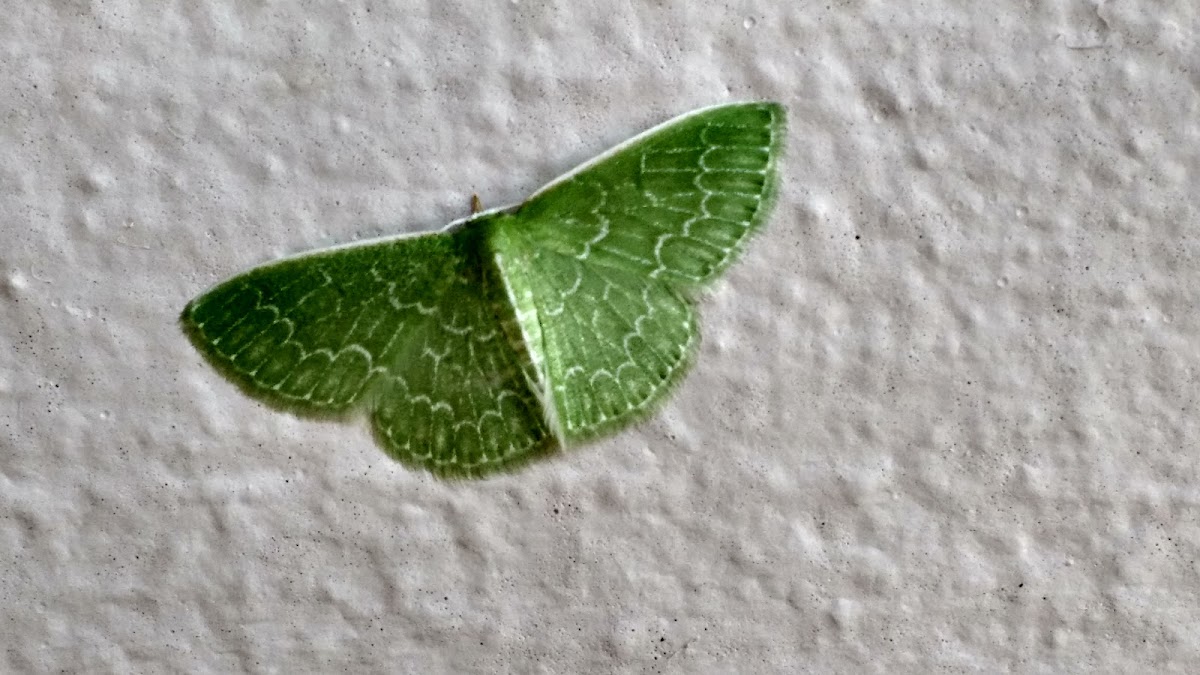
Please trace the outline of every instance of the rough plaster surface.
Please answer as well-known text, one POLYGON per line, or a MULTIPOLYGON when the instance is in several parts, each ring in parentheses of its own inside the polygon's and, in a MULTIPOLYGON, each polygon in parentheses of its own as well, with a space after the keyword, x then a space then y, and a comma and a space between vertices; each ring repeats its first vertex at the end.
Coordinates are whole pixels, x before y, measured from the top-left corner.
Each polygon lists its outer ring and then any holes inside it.
POLYGON ((594 3, 361 1, 300 4, 214 1, 9 3, 0 19, 0 595, 0 670, 25 671, 751 672, 1185 670, 1200 658, 1198 429, 1200 129, 1200 13, 1191 1, 594 3), (781 200, 771 224, 703 305, 705 341, 697 367, 662 413, 635 430, 507 477, 446 485, 386 460, 362 426, 299 420, 252 403, 201 361, 174 322, 185 301, 220 279, 275 256, 372 235, 435 228, 466 213, 473 192, 490 205, 517 201, 553 176, 649 125, 696 107, 736 99, 779 99, 791 112, 781 200))

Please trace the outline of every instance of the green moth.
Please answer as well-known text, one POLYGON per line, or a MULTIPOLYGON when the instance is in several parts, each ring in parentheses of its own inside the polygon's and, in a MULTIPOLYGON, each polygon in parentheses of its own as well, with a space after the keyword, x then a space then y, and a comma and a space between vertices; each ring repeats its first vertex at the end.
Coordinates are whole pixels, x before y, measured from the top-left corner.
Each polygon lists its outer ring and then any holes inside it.
POLYGON ((698 330, 693 298, 731 263, 771 210, 778 180, 776 168, 785 134, 785 109, 775 103, 739 103, 700 109, 657 126, 552 181, 519 205, 479 212, 433 233, 380 238, 294 256, 259 266, 221 283, 188 303, 179 320, 191 341, 213 366, 257 400, 304 416, 367 416, 379 445, 394 459, 447 478, 483 476, 620 430, 645 417, 681 380, 697 348, 698 330))

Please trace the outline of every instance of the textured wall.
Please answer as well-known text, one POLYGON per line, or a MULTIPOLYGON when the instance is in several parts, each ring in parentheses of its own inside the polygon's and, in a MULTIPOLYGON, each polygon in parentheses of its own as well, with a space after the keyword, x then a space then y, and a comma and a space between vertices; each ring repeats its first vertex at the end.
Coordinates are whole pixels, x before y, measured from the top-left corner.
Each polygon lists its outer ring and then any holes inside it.
POLYGON ((0 19, 0 516, 0 670, 206 671, 461 670, 677 672, 754 671, 1183 669, 1199 657, 1197 415, 1200 164, 1200 14, 1193 2, 865 2, 601 3, 361 1, 298 5, 215 1, 13 3, 0 19), (279 255, 386 233, 429 230, 466 214, 472 192, 489 205, 516 202, 553 176, 643 128, 698 106, 739 99, 774 99, 789 106, 791 130, 780 202, 771 223, 702 306, 706 339, 696 368, 661 413, 636 429, 511 476, 447 485, 388 461, 361 425, 302 421, 252 402, 200 360, 175 323, 184 302, 222 278, 279 255))

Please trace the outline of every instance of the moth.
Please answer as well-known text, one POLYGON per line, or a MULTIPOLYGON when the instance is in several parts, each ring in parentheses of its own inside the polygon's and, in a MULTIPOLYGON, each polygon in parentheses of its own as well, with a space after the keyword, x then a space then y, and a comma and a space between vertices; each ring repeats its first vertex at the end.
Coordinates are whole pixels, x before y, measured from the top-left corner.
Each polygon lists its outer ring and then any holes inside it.
POLYGON ((445 478, 481 477, 618 431, 648 416, 679 383, 696 353, 699 336, 695 300, 699 292, 726 270, 770 213, 778 187, 777 165, 785 137, 785 110, 778 103, 756 102, 719 105, 685 114, 642 133, 550 182, 519 205, 477 212, 436 232, 386 237, 306 253, 261 265, 217 285, 188 303, 179 320, 188 338, 209 363, 253 398, 277 408, 310 417, 367 417, 378 444, 393 458, 445 478))

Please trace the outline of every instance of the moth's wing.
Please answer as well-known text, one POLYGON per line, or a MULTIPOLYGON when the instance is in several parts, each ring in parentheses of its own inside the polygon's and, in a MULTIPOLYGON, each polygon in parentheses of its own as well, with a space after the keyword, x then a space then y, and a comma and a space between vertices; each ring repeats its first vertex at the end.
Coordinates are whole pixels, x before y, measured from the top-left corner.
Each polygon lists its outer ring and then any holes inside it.
POLYGON ((531 348, 542 379, 543 397, 552 399, 556 426, 566 441, 580 441, 619 429, 641 418, 662 400, 686 370, 699 337, 690 295, 731 263, 747 238, 764 220, 775 195, 777 157, 784 131, 784 110, 774 103, 726 105, 686 115, 637 137, 547 186, 519 208, 494 242, 518 301, 527 294, 521 324, 537 328, 531 348))
POLYGON ((570 445, 620 430, 649 413, 685 371, 698 337, 693 307, 679 292, 661 282, 649 281, 636 266, 595 265, 515 237, 500 245, 502 264, 516 296, 525 296, 517 304, 541 381, 542 396, 556 432, 570 445))
POLYGON ((464 228, 450 232, 357 245, 300 256, 261 266, 222 283, 189 303, 180 320, 196 348, 217 368, 250 395, 266 403, 308 416, 346 416, 365 411, 382 446, 398 460, 449 477, 478 475, 516 465, 556 447, 538 401, 528 384, 529 356, 509 338, 513 312, 489 262, 479 255, 478 230, 464 228))
POLYGON ((764 102, 722 105, 686 114, 637 136, 549 184, 520 207, 516 215, 532 223, 530 234, 552 249, 596 263, 637 270, 650 279, 660 279, 680 289, 692 289, 707 283, 734 261, 747 240, 763 222, 773 206, 778 182, 777 166, 785 135, 785 111, 779 104, 764 102))

